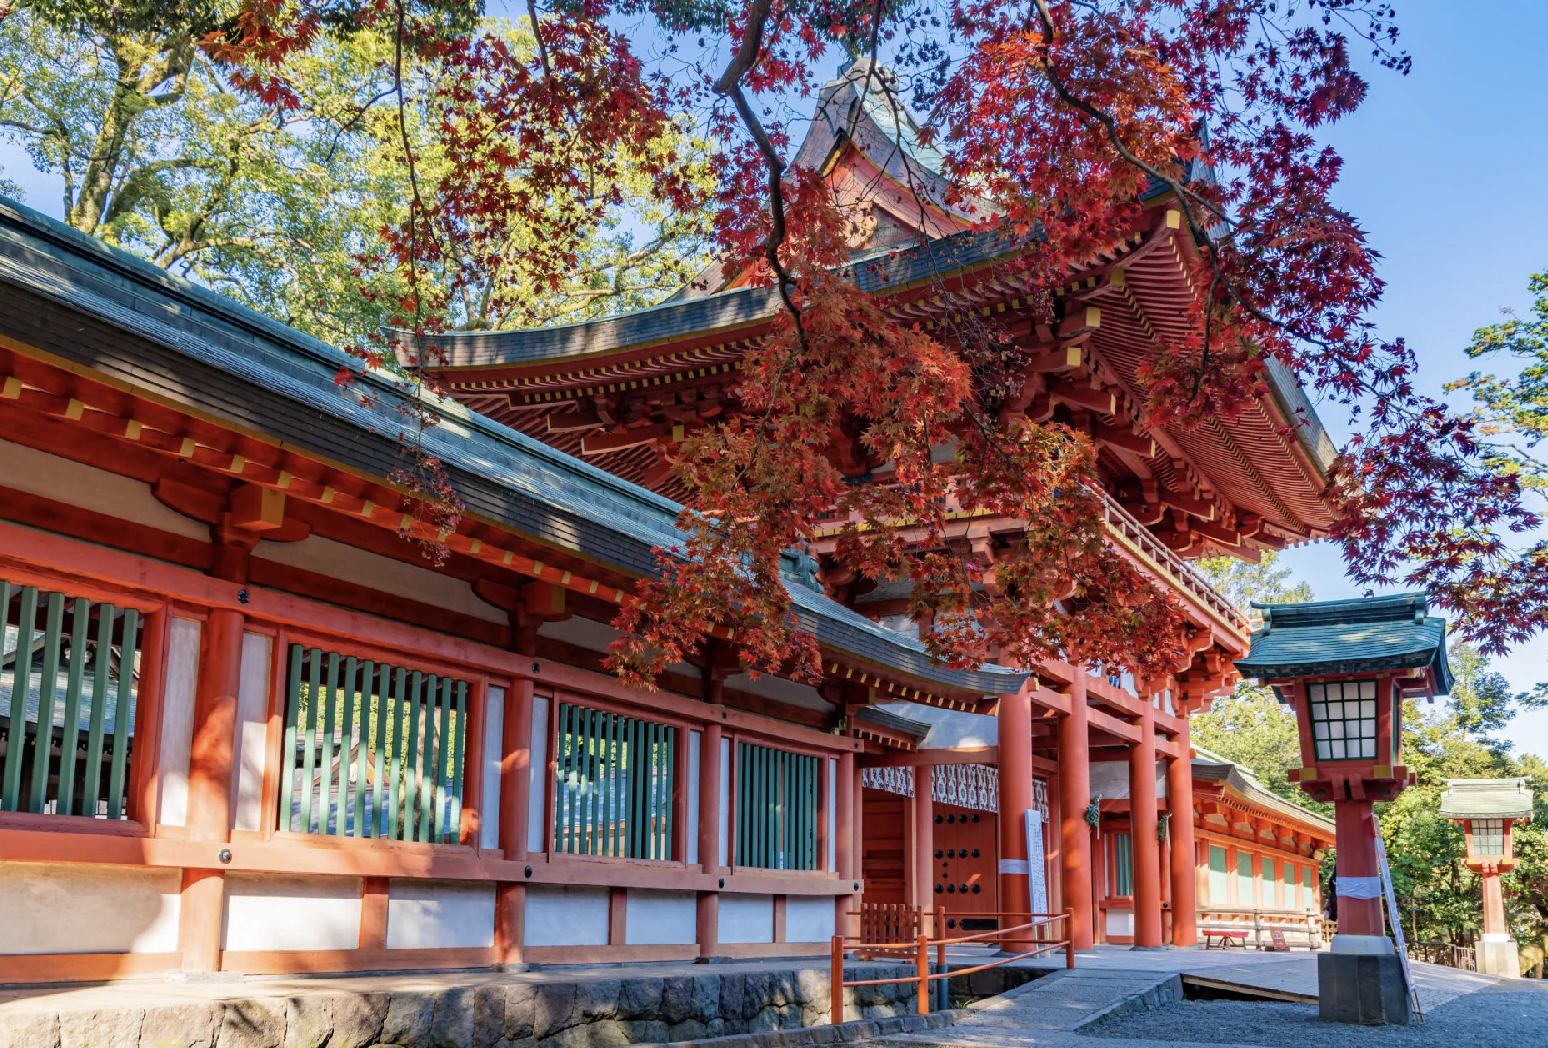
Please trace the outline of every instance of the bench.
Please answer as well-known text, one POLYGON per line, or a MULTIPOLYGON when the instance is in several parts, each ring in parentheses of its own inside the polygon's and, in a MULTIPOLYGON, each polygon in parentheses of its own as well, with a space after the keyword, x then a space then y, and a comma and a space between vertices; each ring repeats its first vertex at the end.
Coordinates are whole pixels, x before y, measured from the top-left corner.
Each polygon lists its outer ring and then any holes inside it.
POLYGON ((1245 948, 1245 943, 1248 936, 1248 930, 1214 930, 1206 929, 1204 932, 1206 949, 1215 948, 1227 949, 1232 947, 1245 948))

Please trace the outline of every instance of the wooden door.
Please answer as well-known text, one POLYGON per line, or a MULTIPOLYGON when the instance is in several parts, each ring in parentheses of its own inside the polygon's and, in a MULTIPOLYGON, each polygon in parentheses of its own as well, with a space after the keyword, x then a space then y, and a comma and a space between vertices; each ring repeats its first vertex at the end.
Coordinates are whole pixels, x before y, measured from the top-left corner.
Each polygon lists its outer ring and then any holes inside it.
POLYGON ((865 885, 864 902, 901 904, 908 901, 904 859, 907 842, 905 831, 907 820, 905 797, 865 787, 862 791, 862 852, 860 863, 865 885))
POLYGON ((980 931, 995 928, 998 922, 992 915, 998 910, 997 879, 997 824, 995 814, 936 802, 933 817, 932 904, 948 912, 948 931, 980 931))

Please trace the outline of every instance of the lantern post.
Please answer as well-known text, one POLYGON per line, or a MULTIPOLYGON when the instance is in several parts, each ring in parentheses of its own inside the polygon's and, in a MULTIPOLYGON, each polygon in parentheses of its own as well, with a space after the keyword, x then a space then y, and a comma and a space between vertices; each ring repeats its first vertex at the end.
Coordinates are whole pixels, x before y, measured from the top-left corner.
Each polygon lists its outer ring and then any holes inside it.
POLYGON ((1516 823, 1531 820, 1534 798, 1525 778, 1503 779, 1447 780, 1447 789, 1441 796, 1440 815, 1461 825, 1466 839, 1466 865, 1481 877, 1483 904, 1483 936, 1476 953, 1478 972, 1506 978, 1520 978, 1519 949, 1511 937, 1505 914, 1500 876, 1516 866, 1511 830, 1516 823))
POLYGON ((1403 700, 1413 697, 1431 700, 1451 687, 1451 675, 1445 659, 1445 621, 1428 615, 1425 597, 1413 594, 1318 603, 1254 605, 1263 614, 1263 626, 1252 634, 1250 655, 1236 663, 1239 672, 1273 687, 1280 701, 1291 706, 1297 718, 1303 767, 1290 774, 1311 797, 1334 805, 1337 855, 1336 878, 1337 929, 1328 952, 1318 956, 1319 1012, 1323 1020, 1367 1024, 1406 1024, 1412 1015, 1403 965, 1385 925, 1374 804, 1392 800, 1413 780, 1401 757, 1403 700))

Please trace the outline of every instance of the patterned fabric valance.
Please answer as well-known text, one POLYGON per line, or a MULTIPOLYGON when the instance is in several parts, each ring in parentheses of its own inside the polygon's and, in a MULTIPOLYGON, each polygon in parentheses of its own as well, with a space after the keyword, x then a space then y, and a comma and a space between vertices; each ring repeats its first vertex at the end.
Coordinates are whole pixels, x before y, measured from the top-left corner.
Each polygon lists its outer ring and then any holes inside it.
MULTIPOLYGON (((933 801, 977 810, 998 812, 998 770, 994 766, 975 764, 949 764, 933 766, 932 785, 933 801)), ((862 768, 862 786, 904 796, 914 796, 914 773, 911 767, 862 768)), ((1047 780, 1033 778, 1033 806, 1046 822, 1049 818, 1047 780)))

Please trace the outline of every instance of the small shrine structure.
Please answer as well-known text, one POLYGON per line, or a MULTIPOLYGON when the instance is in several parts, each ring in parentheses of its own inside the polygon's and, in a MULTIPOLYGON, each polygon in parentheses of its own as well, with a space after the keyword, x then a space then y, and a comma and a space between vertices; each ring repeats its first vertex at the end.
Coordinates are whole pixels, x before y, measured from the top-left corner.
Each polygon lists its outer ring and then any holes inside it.
POLYGON ((1450 780, 1441 798, 1440 815, 1461 825, 1466 839, 1466 865, 1481 877, 1483 901, 1483 935, 1476 954, 1479 972, 1512 979, 1520 976, 1519 950, 1510 933, 1505 914, 1500 878, 1517 864, 1513 854, 1512 827, 1517 823, 1531 820, 1534 798, 1525 778, 1450 780))
POLYGON ((1369 1024, 1406 1024, 1412 1016, 1403 965, 1385 928, 1374 803, 1393 800, 1413 779, 1401 756, 1401 721, 1403 700, 1447 693, 1453 683, 1445 652, 1445 621, 1429 615, 1423 594, 1298 604, 1254 604, 1263 614, 1263 626, 1252 634, 1250 654, 1236 665, 1243 676, 1259 678, 1297 713, 1303 767, 1291 774, 1314 799, 1334 804, 1339 920, 1329 953, 1318 956, 1319 1010, 1324 1020, 1369 1024))

